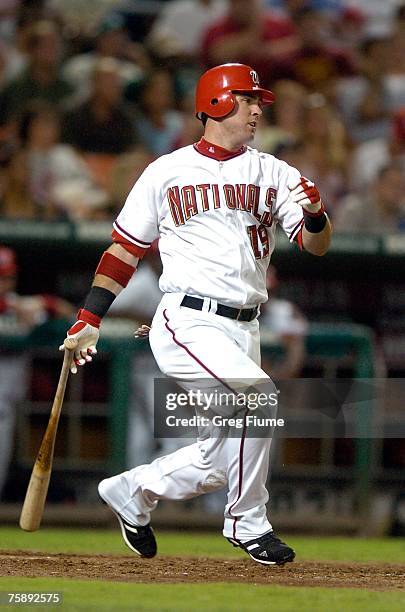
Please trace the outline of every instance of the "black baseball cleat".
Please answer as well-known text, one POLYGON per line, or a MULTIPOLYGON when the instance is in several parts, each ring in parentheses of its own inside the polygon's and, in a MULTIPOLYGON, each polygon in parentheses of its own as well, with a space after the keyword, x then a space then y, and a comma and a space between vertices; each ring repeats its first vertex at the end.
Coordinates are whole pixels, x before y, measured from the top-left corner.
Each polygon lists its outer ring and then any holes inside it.
POLYGON ((127 546, 134 552, 144 558, 153 558, 157 553, 157 543, 152 529, 150 525, 142 526, 137 526, 133 525, 127 521, 110 506, 100 495, 101 498, 117 517, 121 528, 122 536, 127 546))
POLYGON ((271 531, 257 538, 244 543, 232 538, 228 538, 228 541, 236 547, 239 547, 245 551, 255 561, 265 565, 283 565, 288 562, 292 562, 295 557, 295 551, 283 542, 271 531))
POLYGON ((127 546, 133 551, 142 557, 147 558, 153 558, 157 553, 157 546, 154 534, 150 524, 143 526, 134 526, 129 523, 118 514, 114 512, 116 515, 120 524, 122 535, 127 546))

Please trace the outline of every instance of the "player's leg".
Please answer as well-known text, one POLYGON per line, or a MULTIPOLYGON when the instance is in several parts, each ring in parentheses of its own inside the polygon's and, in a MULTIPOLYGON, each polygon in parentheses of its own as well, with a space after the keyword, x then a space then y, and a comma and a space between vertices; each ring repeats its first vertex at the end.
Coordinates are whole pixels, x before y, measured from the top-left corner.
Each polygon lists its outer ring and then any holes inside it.
MULTIPOLYGON (((156 551, 156 544, 149 525, 150 513, 161 499, 179 500, 186 499, 223 487, 228 479, 229 493, 224 532, 237 545, 244 549, 255 560, 265 564, 282 563, 294 559, 294 551, 275 537, 267 519, 265 506, 268 496, 265 486, 271 434, 254 437, 244 427, 234 439, 231 435, 216 435, 216 428, 211 425, 212 429, 204 439, 157 460, 148 465, 138 467, 101 482, 99 486, 100 495, 117 513, 125 540, 132 549, 145 556, 153 556, 156 551), (139 544, 140 540, 146 544, 144 553, 139 544)), ((162 309, 160 320, 155 317, 151 345, 161 369, 179 380, 185 389, 199 389, 203 380, 206 389, 222 391, 236 385, 237 390, 251 391, 252 385, 260 393, 269 397, 274 388, 272 381, 257 365, 259 348, 257 323, 241 325, 218 317, 185 312, 177 307, 162 309)), ((229 406, 220 404, 220 413, 229 415, 229 406)), ((244 408, 234 416, 246 415, 248 411, 244 408)))
MULTIPOLYGON (((228 502, 225 508, 224 536, 230 538, 237 538, 244 541, 258 537, 273 528, 267 518, 266 505, 268 498, 266 483, 268 475, 270 450, 272 439, 272 429, 268 427, 250 427, 245 424, 247 429, 242 429, 241 435, 229 435, 226 446, 228 469, 228 502)), ((260 367, 261 360, 259 327, 244 331, 241 339, 243 351, 260 367)), ((277 391, 273 382, 266 373, 262 371, 262 379, 256 387, 256 392, 266 397, 277 398, 277 391)), ((258 418, 275 417, 277 405, 272 404, 244 414, 244 418, 249 414, 258 418)), ((255 394, 251 397, 247 393, 248 407, 254 407, 255 394), (249 405, 249 399, 253 400, 253 405, 249 405)))
MULTIPOLYGON (((246 551, 254 560, 263 564, 283 564, 294 559, 295 552, 275 535, 267 518, 266 505, 268 494, 265 486, 268 474, 269 453, 273 430, 272 426, 246 427, 241 430, 229 431, 227 436, 218 440, 212 435, 206 448, 205 459, 211 460, 211 464, 224 469, 228 480, 228 502, 225 512, 224 534, 234 544, 246 551)), ((165 326, 178 346, 201 364, 216 380, 244 391, 244 398, 250 409, 252 401, 256 409, 254 413, 259 419, 275 419, 277 406, 277 394, 273 382, 260 368, 260 339, 257 321, 247 324, 215 318, 215 327, 204 325, 204 321, 196 317, 189 326, 183 316, 179 316, 180 320, 176 321, 177 310, 164 312, 165 326), (193 331, 201 327, 203 337, 193 331), (231 345, 226 341, 232 339, 231 345)), ((236 416, 244 415, 246 421, 253 412, 244 408, 236 416)), ((187 491, 191 481, 185 483, 187 491)), ((173 371, 167 370, 168 374, 175 375, 173 371)))
MULTIPOLYGON (((235 439, 230 436, 227 444, 228 458, 228 474, 229 484, 228 503, 225 510, 224 534, 234 546, 242 548, 254 561, 267 565, 281 565, 294 560, 296 552, 275 535, 267 519, 266 504, 268 497, 266 485, 272 436, 272 428, 260 427, 252 430, 247 429, 246 434, 241 440, 241 444, 235 444, 235 439), (267 531, 266 524, 271 528, 267 531), (255 438, 256 432, 259 437, 255 438)), ((259 366, 261 362, 260 347, 260 337, 257 329, 249 334, 246 340, 245 351, 259 366)), ((276 410, 260 410, 257 416, 265 416, 276 417, 276 410)), ((266 393, 272 393, 273 389, 269 386, 266 393)), ((268 385, 271 381, 264 380, 264 386, 268 385)), ((258 399, 257 394, 253 399, 258 399)))
MULTIPOLYGON (((146 525, 150 519, 150 514, 159 499, 186 499, 224 486, 230 480, 229 511, 233 521, 238 519, 242 513, 251 510, 251 520, 255 516, 256 522, 247 533, 263 533, 271 529, 265 514, 267 495, 264 485, 267 473, 267 457, 270 446, 270 439, 264 437, 255 442, 245 439, 240 431, 236 439, 212 435, 207 439, 179 450, 148 465, 139 467, 107 480, 100 484, 102 497, 111 504, 128 521, 138 525, 146 525), (253 478, 243 478, 243 472, 254 474, 253 478), (260 513, 248 503, 261 506, 260 513), (261 480, 259 488, 254 486, 257 479, 261 480), (239 477, 242 471, 243 488, 239 477)), ((213 391, 231 385, 239 380, 239 388, 249 386, 252 381, 260 381, 274 388, 269 378, 246 353, 256 350, 256 343, 252 341, 252 333, 257 327, 256 323, 240 326, 221 318, 179 308, 175 305, 161 310, 160 316, 155 317, 151 338, 151 345, 161 369, 167 374, 182 380, 183 387, 198 388, 204 378, 213 391)))

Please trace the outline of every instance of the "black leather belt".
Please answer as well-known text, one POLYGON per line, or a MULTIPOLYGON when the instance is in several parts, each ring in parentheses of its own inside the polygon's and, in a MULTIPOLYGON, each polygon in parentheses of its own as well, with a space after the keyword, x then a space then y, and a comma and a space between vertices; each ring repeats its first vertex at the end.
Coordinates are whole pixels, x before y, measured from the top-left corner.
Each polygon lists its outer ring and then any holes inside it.
MULTIPOLYGON (((253 320, 257 315, 258 311, 258 307, 243 309, 239 309, 231 307, 218 303, 215 314, 240 321, 249 322, 253 320)), ((202 298, 198 298, 186 295, 183 299, 180 305, 197 310, 203 310, 204 301, 202 298)))

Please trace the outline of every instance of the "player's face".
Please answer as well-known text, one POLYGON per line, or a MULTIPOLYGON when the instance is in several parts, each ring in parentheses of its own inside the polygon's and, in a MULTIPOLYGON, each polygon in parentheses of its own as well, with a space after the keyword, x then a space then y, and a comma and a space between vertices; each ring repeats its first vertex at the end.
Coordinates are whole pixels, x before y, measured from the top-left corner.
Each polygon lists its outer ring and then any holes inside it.
POLYGON ((259 97, 246 94, 235 94, 237 104, 232 114, 225 118, 223 122, 229 134, 235 140, 235 144, 243 145, 249 143, 254 138, 259 120, 262 114, 262 104, 259 97))

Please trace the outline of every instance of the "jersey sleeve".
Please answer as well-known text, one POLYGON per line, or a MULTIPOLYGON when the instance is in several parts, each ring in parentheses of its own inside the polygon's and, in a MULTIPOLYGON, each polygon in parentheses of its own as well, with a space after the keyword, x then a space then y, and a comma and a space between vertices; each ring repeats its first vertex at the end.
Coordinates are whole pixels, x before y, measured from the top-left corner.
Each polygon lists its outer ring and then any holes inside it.
POLYGON ((278 185, 276 202, 274 212, 274 217, 281 226, 291 243, 295 240, 299 241, 299 237, 303 224, 304 217, 302 207, 294 203, 289 196, 290 192, 289 187, 297 185, 299 183, 301 175, 299 171, 286 163, 279 161, 280 164, 278 178, 278 185))
POLYGON ((142 256, 150 247, 152 242, 158 237, 158 222, 159 190, 155 187, 156 177, 149 166, 143 173, 132 188, 121 211, 113 224, 113 236, 114 242, 119 242, 131 244, 137 252, 138 256, 142 256))

